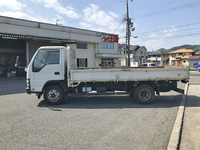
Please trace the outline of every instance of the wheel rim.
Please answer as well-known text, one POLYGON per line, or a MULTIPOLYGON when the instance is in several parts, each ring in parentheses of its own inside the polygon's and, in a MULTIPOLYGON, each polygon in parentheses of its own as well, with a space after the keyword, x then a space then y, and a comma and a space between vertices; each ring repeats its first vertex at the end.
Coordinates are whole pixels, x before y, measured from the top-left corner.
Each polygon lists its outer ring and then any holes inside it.
POLYGON ((139 98, 143 101, 148 101, 151 97, 151 91, 148 89, 142 89, 139 93, 139 98))
POLYGON ((58 101, 60 99, 60 95, 59 91, 58 91, 54 89, 50 90, 47 94, 47 99, 48 97, 49 101, 54 102, 58 101))

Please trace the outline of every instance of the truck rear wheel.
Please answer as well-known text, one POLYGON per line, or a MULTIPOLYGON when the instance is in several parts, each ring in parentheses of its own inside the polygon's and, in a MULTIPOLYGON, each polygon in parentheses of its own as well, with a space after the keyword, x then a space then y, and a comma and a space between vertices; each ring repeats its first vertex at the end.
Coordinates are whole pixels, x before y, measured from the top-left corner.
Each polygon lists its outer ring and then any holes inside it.
POLYGON ((47 103, 52 105, 56 104, 60 104, 63 103, 65 98, 63 90, 60 86, 56 85, 50 85, 52 86, 48 86, 45 90, 44 95, 44 99, 47 103))
POLYGON ((149 85, 145 84, 143 84, 137 87, 136 88, 134 91, 134 97, 137 102, 143 104, 147 104, 151 103, 154 99, 155 95, 154 89, 149 85))

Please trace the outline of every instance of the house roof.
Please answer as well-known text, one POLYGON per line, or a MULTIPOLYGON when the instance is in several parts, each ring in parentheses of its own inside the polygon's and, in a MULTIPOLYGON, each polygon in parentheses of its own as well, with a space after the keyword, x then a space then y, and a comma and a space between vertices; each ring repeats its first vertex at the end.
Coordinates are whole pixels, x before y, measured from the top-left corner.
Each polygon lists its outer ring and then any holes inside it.
POLYGON ((155 51, 153 52, 148 52, 147 56, 148 55, 167 55, 169 53, 165 52, 155 51))
POLYGON ((191 53, 195 51, 194 50, 188 49, 180 49, 175 51, 169 52, 170 54, 175 53, 189 53, 187 52, 191 53))
POLYGON ((135 51, 139 51, 143 49, 145 49, 147 51, 146 47, 144 46, 139 46, 139 48, 137 49, 135 49, 135 51))
MULTIPOLYGON (((130 51, 139 51, 143 49, 145 49, 147 51, 146 47, 144 46, 134 45, 130 45, 130 51)), ((124 49, 125 51, 125 46, 127 45, 123 44, 118 44, 118 48, 123 50, 124 49)))
POLYGON ((189 59, 199 59, 200 57, 200 56, 190 56, 189 59))
POLYGON ((196 50, 194 51, 196 52, 200 51, 200 49, 198 49, 196 50))
POLYGON ((130 45, 130 50, 133 51, 137 51, 135 50, 139 49, 140 46, 138 45, 130 45))
POLYGON ((200 49, 196 50, 195 51, 195 55, 200 55, 200 49))

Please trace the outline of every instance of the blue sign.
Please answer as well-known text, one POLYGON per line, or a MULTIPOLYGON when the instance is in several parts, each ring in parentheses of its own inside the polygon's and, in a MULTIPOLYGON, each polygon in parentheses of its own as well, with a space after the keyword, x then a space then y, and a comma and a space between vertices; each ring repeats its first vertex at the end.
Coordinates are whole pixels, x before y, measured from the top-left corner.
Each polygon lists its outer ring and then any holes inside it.
POLYGON ((200 61, 197 61, 197 67, 196 69, 199 73, 200 71, 200 61))

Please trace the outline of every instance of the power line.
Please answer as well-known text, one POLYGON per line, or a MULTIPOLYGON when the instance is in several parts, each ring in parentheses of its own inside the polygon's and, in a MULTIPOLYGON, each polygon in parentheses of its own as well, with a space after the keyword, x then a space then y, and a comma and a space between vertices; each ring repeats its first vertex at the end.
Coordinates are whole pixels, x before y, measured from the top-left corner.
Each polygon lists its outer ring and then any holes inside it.
MULTIPOLYGON (((188 29, 187 30, 185 29, 176 31, 175 33, 181 33, 191 31, 193 30, 193 32, 188 32, 191 33, 196 33, 199 29, 200 31, 200 28, 192 28, 188 29)), ((153 34, 160 35, 167 34, 174 33, 175 30, 171 30, 173 31, 165 32, 155 33, 153 34)), ((152 34, 142 34, 144 35, 140 35, 140 37, 148 36, 152 34)))
POLYGON ((122 20, 120 24, 119 22, 119 24, 115 30, 113 32, 114 34, 115 32, 120 26, 123 22, 122 20))
POLYGON ((111 4, 117 1, 115 0, 114 0, 109 3, 101 7, 100 8, 100 9, 104 9, 106 7, 110 5, 113 5, 111 4))
POLYGON ((105 11, 120 4, 123 2, 119 0, 115 1, 117 0, 115 0, 109 3, 110 4, 105 5, 102 7, 99 8, 104 11, 105 11))
POLYGON ((145 9, 145 10, 149 8, 156 8, 156 9, 161 7, 159 6, 168 5, 169 5, 175 2, 176 1, 170 1, 172 2, 168 2, 160 4, 155 4, 152 6, 146 7, 146 8, 142 8, 139 10, 144 10, 145 9))
MULTIPOLYGON (((148 31, 140 33, 136 33, 139 35, 143 35, 148 33, 157 32, 161 31, 166 30, 172 29, 172 27, 168 27, 170 28, 165 28, 156 30, 148 31)), ((194 23, 186 24, 177 26, 173 26, 176 28, 180 28, 194 25, 200 24, 200 22, 196 22, 194 23)))
MULTIPOLYGON (((99 10, 104 11, 105 11, 120 4, 124 1, 118 0, 114 0, 112 1, 106 5, 103 6, 99 8, 99 10)), ((84 19, 84 17, 80 17, 79 19, 75 19, 71 21, 67 22, 68 23, 72 23, 78 21, 82 19, 84 19)))
POLYGON ((158 15, 172 12, 176 11, 180 11, 181 10, 190 8, 200 6, 200 1, 195 1, 197 2, 190 3, 183 5, 175 7, 172 8, 159 11, 146 14, 142 14, 142 15, 135 16, 136 19, 139 19, 149 17, 158 15))
MULTIPOLYGON (((191 37, 200 36, 200 32, 196 33, 192 33, 179 35, 171 36, 168 37, 164 36, 162 38, 165 39, 180 38, 182 38, 190 36, 191 37)), ((157 38, 143 39, 137 40, 138 42, 142 41, 151 40, 156 40, 161 39, 161 37, 155 37, 157 38)))

